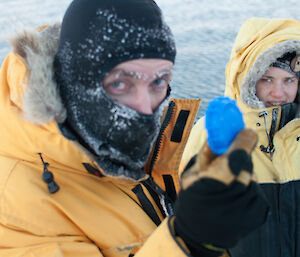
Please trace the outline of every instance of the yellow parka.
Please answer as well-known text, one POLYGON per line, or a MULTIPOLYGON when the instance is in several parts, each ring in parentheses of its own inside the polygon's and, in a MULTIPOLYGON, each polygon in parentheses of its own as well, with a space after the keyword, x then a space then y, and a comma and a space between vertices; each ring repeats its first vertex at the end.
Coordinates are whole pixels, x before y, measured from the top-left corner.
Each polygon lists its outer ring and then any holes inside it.
MULTIPOLYGON (((300 205, 300 119, 295 114, 291 114, 295 104, 266 108, 262 102, 255 96, 255 87, 256 83, 276 59, 287 52, 295 52, 300 55, 300 22, 295 20, 255 18, 251 18, 243 24, 236 38, 226 70, 226 84, 225 95, 235 99, 244 116, 246 126, 253 129, 258 133, 259 141, 252 155, 255 174, 265 193, 272 208, 272 213, 263 227, 245 238, 237 247, 230 252, 232 256, 244 257, 249 256, 261 257, 278 256, 300 256, 300 205)), ((188 159, 199 151, 207 136, 204 126, 204 117, 197 122, 193 129, 184 153, 184 160, 188 159)), ((182 169, 187 162, 183 160, 182 169)), ((300 95, 298 87, 298 100, 300 95)))
MULTIPOLYGON (((0 246, 0 257, 92 257, 151 256, 187 256, 188 252, 180 245, 172 232, 169 218, 164 219, 165 214, 157 195, 145 181, 135 181, 120 177, 107 177, 89 155, 75 143, 68 140, 60 133, 56 121, 63 118, 65 114, 62 107, 58 102, 59 95, 53 77, 53 58, 57 47, 60 25, 53 25, 42 31, 23 31, 12 40, 13 52, 9 54, 2 65, 0 77, 0 246), (48 183, 44 182, 42 176, 45 171, 50 171, 54 176, 54 182, 60 187, 56 193, 51 194, 48 189, 48 183)), ((157 184, 163 189, 174 193, 179 190, 178 169, 182 153, 200 104, 199 100, 192 101, 171 99, 173 111, 169 122, 162 135, 156 157, 152 155, 147 166, 157 184), (184 115, 179 114, 184 110, 184 115)))

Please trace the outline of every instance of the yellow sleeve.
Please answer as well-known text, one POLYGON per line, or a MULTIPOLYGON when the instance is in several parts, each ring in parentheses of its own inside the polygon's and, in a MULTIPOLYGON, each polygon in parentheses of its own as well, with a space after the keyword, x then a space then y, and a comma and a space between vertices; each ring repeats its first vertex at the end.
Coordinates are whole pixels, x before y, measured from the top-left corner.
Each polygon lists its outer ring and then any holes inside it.
POLYGON ((54 238, 42 237, 29 233, 25 231, 20 231, 0 224, 0 234, 5 234, 6 236, 2 239, 1 246, 5 245, 5 249, 0 246, 1 253, 1 257, 103 257, 100 251, 96 245, 84 238, 72 236, 64 235, 54 238))
POLYGON ((185 147, 179 169, 180 173, 182 172, 191 158, 199 152, 202 146, 205 142, 207 137, 207 134, 204 123, 204 117, 200 118, 202 119, 199 119, 192 129, 189 138, 185 147))
MULTIPOLYGON (((176 237, 173 226, 174 216, 169 218, 165 219, 162 223, 154 232, 139 251, 137 253, 134 257, 163 257, 167 256, 178 257, 191 257, 191 254, 184 242, 180 237, 176 237)), ((221 257, 229 257, 227 250, 221 257)))
POLYGON ((151 235, 140 250, 136 253, 135 257, 163 257, 167 256, 178 257, 185 257, 190 256, 188 251, 185 246, 183 242, 179 241, 176 237, 172 231, 171 218, 166 218, 162 223, 151 235))

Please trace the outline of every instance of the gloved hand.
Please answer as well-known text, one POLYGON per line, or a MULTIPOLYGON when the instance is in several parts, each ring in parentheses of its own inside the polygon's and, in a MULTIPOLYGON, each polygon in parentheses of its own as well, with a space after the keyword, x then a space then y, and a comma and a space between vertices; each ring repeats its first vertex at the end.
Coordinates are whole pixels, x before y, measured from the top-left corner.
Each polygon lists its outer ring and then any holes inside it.
POLYGON ((248 129, 244 129, 238 134, 228 150, 224 155, 217 156, 210 149, 207 142, 202 148, 199 154, 192 159, 188 165, 182 176, 182 189, 179 194, 175 207, 175 217, 174 226, 176 234, 182 238, 195 256, 220 256, 223 250, 233 247, 243 237, 263 224, 266 219, 269 207, 259 186, 256 182, 252 172, 253 168, 251 158, 251 154, 257 142, 257 136, 255 132, 248 129), (208 250, 212 247, 215 250, 208 250))

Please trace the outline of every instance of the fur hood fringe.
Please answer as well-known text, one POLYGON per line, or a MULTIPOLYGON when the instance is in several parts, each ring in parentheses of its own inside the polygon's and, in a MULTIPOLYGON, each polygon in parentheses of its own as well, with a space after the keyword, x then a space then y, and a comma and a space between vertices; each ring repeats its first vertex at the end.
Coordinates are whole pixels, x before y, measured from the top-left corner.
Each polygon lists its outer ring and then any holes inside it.
POLYGON ((66 111, 61 100, 57 83, 55 82, 53 64, 55 55, 58 48, 60 29, 60 25, 58 22, 57 24, 51 25, 40 31, 36 30, 27 30, 25 29, 10 39, 11 44, 15 53, 25 59, 29 75, 27 83, 27 88, 23 100, 23 106, 24 118, 30 122, 40 124, 48 123, 54 119, 61 124, 66 118, 66 111))
MULTIPOLYGON (((295 51, 298 54, 300 54, 300 40, 288 40, 277 44, 271 47, 259 55, 257 59, 245 77, 241 85, 241 97, 243 102, 247 105, 252 108, 263 108, 264 104, 257 98, 256 93, 256 83, 268 69, 273 62, 275 62, 278 57, 280 57, 287 52, 291 52, 295 51)), ((298 95, 300 93, 298 88, 298 95)))

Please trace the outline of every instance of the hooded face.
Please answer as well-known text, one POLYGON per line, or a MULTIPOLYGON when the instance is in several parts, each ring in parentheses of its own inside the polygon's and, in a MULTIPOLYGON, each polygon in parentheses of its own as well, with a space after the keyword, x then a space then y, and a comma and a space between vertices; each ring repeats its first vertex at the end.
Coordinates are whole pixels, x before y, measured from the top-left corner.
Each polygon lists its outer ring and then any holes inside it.
POLYGON ((77 141, 89 151, 102 169, 107 175, 128 177, 136 180, 144 177, 145 173, 142 168, 146 161, 150 152, 154 141, 159 133, 161 116, 168 101, 169 92, 170 72, 174 62, 176 53, 175 44, 172 33, 164 21, 160 9, 153 0, 74 0, 69 7, 63 20, 58 51, 55 58, 55 74, 61 97, 67 112, 67 119, 59 125, 64 136, 71 140, 77 141))
POLYGON ((260 101, 262 101, 266 107, 276 106, 285 104, 289 103, 293 103, 297 95, 298 89, 298 84, 299 80, 295 75, 280 68, 276 67, 270 67, 264 75, 257 81, 256 86, 256 95, 260 101))
MULTIPOLYGON (((281 68, 296 75, 299 79, 300 75, 299 70, 300 40, 300 22, 296 20, 284 19, 251 18, 243 23, 235 41, 231 54, 230 60, 226 67, 226 84, 225 95, 237 100, 239 106, 244 112, 256 109, 265 108, 264 97, 257 93, 256 88, 256 84, 262 82, 261 79, 270 67, 274 67, 281 68)), ((288 99, 283 99, 269 99, 274 103, 283 101, 284 102, 291 101, 288 99)), ((295 104, 299 103, 299 91, 294 102, 295 104)))

